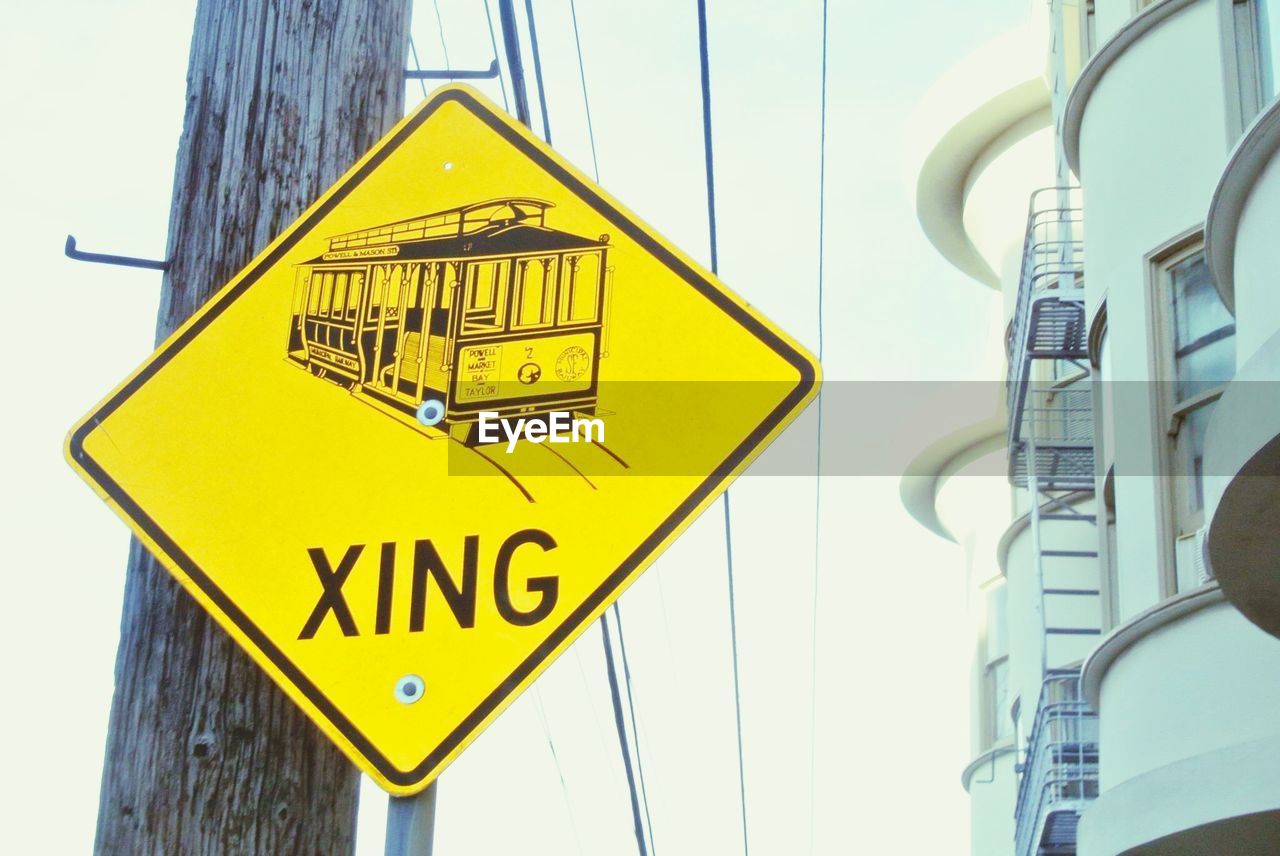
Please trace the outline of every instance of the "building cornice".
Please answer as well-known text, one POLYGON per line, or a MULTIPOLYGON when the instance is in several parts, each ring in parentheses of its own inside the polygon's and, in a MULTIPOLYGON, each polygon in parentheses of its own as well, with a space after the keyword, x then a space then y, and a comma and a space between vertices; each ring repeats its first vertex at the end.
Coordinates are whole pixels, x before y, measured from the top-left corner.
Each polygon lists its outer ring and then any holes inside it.
POLYGON ((1069 94, 1064 111, 1062 135, 1064 151, 1068 164, 1077 177, 1081 176, 1079 157, 1080 135, 1085 111, 1089 100, 1101 79, 1112 64, 1143 36, 1183 9, 1194 4, 1200 0, 1162 0, 1145 9, 1120 28, 1091 58, 1082 70, 1069 94))
POLYGON ((1234 315, 1234 260, 1236 239, 1242 214, 1256 181, 1280 146, 1280 97, 1258 115, 1233 149, 1211 199, 1204 231, 1206 261, 1213 281, 1224 304, 1234 315))
POLYGON ((937 516, 936 501, 938 492, 949 476, 971 463, 1005 446, 1006 426, 1002 415, 963 428, 936 441, 916 456, 910 463, 900 481, 900 497, 906 510, 923 526, 938 535, 952 541, 957 540, 937 516))
POLYGON ((999 276, 977 250, 965 229, 964 207, 973 172, 995 144, 1010 131, 1042 114, 1043 122, 1038 127, 1049 126, 1050 93, 1042 75, 1012 85, 989 99, 950 128, 928 154, 919 172, 916 191, 917 217, 926 236, 936 249, 958 270, 993 289, 1000 289, 999 276))
POLYGON ((1119 626, 1106 636, 1085 661, 1081 673, 1081 686, 1085 696, 1095 711, 1100 711, 1100 691, 1102 682, 1111 665, 1132 646, 1155 631, 1197 611, 1226 601, 1217 582, 1210 583, 1166 599, 1119 626))

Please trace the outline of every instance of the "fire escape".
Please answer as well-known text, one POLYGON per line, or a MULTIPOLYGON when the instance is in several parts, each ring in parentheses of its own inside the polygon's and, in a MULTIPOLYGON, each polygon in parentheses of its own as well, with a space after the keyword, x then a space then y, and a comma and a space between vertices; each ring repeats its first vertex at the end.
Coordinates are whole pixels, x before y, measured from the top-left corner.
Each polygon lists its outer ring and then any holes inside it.
POLYGON ((1087 353, 1081 208, 1078 189, 1051 187, 1032 194, 1016 307, 1008 338, 1009 479, 1025 490, 1029 502, 1028 525, 1038 598, 1037 617, 1042 633, 1038 652, 1043 683, 1034 726, 1024 746, 1016 814, 1016 856, 1069 856, 1076 853, 1076 824, 1085 804, 1097 794, 1097 720, 1079 694, 1078 669, 1072 668, 1100 636, 1101 604, 1098 577, 1097 516, 1089 507, 1095 487, 1092 398, 1087 353))
POLYGON ((1016 810, 1015 853, 1019 856, 1072 856, 1076 855, 1077 829, 1081 813, 1098 794, 1098 718, 1079 692, 1079 669, 1050 670, 1042 686, 1035 721, 1027 741, 1024 761, 1019 765, 1020 775, 1016 810))

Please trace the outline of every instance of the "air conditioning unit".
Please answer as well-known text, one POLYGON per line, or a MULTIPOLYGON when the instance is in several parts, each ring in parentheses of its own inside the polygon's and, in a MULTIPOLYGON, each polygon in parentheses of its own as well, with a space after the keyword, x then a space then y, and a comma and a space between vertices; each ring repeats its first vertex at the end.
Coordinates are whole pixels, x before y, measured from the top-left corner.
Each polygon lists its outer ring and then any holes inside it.
POLYGON ((1207 529, 1202 527, 1193 533, 1180 536, 1175 543, 1175 554, 1177 585, 1179 591, 1185 591, 1204 585, 1213 580, 1213 576, 1207 561, 1207 529))

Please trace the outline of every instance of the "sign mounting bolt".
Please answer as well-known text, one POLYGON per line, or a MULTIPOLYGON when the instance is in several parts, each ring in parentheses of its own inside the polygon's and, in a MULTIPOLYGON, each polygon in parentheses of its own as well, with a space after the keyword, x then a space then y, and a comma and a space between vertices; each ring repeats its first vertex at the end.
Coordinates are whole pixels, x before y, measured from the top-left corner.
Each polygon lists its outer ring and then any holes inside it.
POLYGON ((431 427, 436 425, 443 421, 445 414, 445 407, 444 403, 436 399, 428 399, 419 405, 416 411, 416 416, 419 422, 425 426, 431 427))
POLYGON ((416 675, 410 674, 404 676, 397 681, 394 692, 395 698, 403 704, 407 705, 415 703, 420 700, 425 690, 425 684, 422 678, 416 675))

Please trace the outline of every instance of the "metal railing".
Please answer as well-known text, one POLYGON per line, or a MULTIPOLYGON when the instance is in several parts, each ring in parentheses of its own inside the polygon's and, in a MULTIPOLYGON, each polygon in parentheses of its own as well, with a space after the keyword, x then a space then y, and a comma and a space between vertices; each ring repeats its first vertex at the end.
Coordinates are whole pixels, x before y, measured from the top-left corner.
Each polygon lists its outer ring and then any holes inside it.
POLYGON ((1015 856, 1065 856, 1076 853, 1076 830, 1080 814, 1098 794, 1098 726, 1096 713, 1092 712, 1080 693, 1078 669, 1049 670, 1042 687, 1034 724, 1026 744, 1024 760, 1019 766, 1020 777, 1015 815, 1015 856))
POLYGON ((1027 481, 1032 472, 1030 458, 1034 456, 1035 487, 1044 490, 1091 490, 1094 483, 1094 429, 1092 391, 1086 377, 1067 387, 1029 382, 1022 392, 1022 425, 1016 439, 1010 436, 1009 475, 1011 483, 1032 490, 1027 481))
POLYGON ((1010 445, 1020 440, 1027 386, 1031 379, 1031 363, 1038 359, 1078 359, 1085 356, 1087 335, 1084 316, 1083 259, 1083 218, 1079 188, 1048 187, 1037 190, 1031 196, 1022 256, 1018 292, 1007 341, 1008 370, 1007 395, 1010 417, 1010 445))

